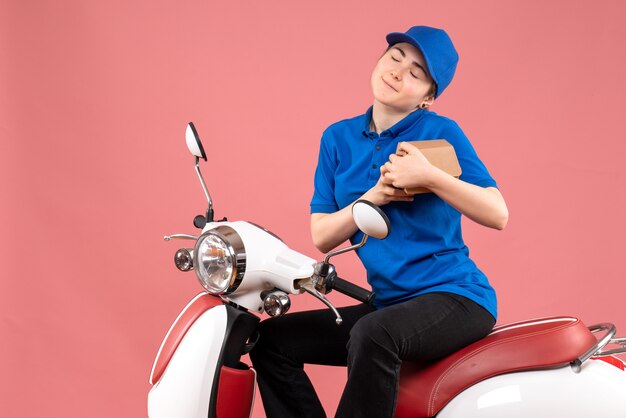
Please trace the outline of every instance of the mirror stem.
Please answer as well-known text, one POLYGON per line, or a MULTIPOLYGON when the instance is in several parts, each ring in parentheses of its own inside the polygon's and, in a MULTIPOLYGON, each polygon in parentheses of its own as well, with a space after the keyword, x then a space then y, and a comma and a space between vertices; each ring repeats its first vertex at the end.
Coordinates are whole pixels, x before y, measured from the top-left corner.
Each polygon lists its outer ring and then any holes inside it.
POLYGON ((329 259, 332 257, 349 251, 358 249, 364 246, 367 240, 368 236, 368 235, 364 234, 361 242, 357 244, 348 247, 333 251, 327 254, 324 261, 324 264, 329 264, 329 259))
POLYGON ((214 214, 212 200, 209 193, 202 175, 199 168, 199 157, 195 157, 195 169, 199 179, 209 206, 207 212, 207 222, 213 222, 214 214))

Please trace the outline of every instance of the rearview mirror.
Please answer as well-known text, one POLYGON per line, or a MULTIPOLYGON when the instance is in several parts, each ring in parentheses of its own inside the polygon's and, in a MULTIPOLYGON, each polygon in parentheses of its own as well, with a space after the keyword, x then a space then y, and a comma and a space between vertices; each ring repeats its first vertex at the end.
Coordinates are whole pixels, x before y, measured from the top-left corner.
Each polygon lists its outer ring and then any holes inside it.
POLYGON ((391 229, 390 222, 387 216, 379 207, 368 201, 364 200, 358 200, 352 207, 352 216, 358 228, 366 235, 379 239, 385 239, 388 235, 391 229))
POLYGON ((189 122, 187 126, 185 138, 186 138, 186 143, 189 150, 195 157, 201 158, 205 161, 207 161, 206 155, 200 139, 198 134, 192 122, 189 122))

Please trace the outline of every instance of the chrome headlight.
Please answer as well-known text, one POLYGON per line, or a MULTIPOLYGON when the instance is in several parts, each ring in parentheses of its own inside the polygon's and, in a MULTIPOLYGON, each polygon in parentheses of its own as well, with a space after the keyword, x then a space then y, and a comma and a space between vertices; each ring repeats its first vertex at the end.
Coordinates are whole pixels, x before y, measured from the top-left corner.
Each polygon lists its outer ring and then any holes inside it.
POLYGON ((198 278, 202 286, 211 294, 229 294, 235 291, 243 279, 245 271, 245 250, 240 236, 234 229, 226 225, 221 225, 201 235, 196 244, 193 253, 193 264, 198 278))

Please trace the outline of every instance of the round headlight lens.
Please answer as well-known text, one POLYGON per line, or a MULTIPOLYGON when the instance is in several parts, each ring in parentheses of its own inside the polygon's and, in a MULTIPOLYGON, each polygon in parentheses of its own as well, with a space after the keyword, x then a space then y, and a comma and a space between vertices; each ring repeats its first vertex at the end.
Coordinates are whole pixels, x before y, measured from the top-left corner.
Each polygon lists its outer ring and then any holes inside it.
POLYGON ((225 293, 231 284, 236 273, 236 261, 234 251, 230 246, 223 238, 215 234, 209 233, 201 236, 196 245, 194 253, 194 264, 198 278, 203 287, 210 293, 215 294, 225 293))

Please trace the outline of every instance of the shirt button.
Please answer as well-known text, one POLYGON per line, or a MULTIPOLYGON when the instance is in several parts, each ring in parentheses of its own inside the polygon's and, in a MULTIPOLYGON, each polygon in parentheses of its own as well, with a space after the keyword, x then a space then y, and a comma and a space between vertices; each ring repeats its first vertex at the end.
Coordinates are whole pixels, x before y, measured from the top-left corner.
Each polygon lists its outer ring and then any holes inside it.
POLYGON ((376 169, 377 167, 376 163, 375 165, 374 163, 372 166, 373 169, 376 169))
POLYGON ((381 148, 380 146, 376 146, 375 148, 378 152, 381 148))

